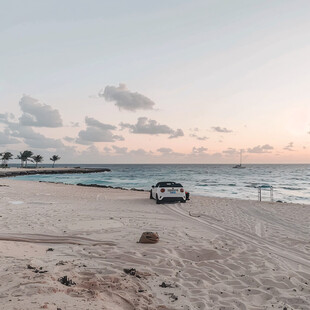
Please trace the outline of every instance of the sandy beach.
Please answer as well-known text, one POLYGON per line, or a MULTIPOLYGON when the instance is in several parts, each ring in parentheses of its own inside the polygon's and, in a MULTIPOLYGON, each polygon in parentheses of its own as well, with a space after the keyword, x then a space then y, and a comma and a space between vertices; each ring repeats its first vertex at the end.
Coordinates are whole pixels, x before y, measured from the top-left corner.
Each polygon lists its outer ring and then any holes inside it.
POLYGON ((0 299, 1 309, 56 309, 60 310, 83 309, 242 309, 310 309, 310 245, 309 240, 310 205, 259 202, 233 199, 212 198, 196 196, 185 204, 178 203, 157 205, 149 197, 149 193, 123 190, 82 187, 67 185, 1 179, 0 184, 0 299), (153 231, 159 234, 160 241, 154 245, 137 243, 143 231, 153 231), (131 274, 125 274, 124 268, 136 270, 131 274), (65 276, 68 281, 65 285, 61 283, 65 276))

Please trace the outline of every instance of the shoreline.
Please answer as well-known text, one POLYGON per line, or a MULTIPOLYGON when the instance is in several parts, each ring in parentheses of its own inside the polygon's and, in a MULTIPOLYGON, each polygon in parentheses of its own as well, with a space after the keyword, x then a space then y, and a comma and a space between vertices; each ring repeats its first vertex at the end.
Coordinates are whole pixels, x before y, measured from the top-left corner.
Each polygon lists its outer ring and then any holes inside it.
MULTIPOLYGON (((60 182, 47 181, 37 180, 19 180, 17 181, 37 182, 41 183, 60 184, 64 185, 77 186, 95 188, 110 189, 114 189, 127 191, 148 192, 149 194, 150 190, 141 189, 137 188, 128 188, 117 186, 104 185, 96 184, 95 183, 89 184, 79 183, 75 184, 60 182)), ((197 194, 193 194, 190 192, 190 197, 199 197, 214 198, 239 201, 246 201, 262 203, 277 204, 302 205, 300 206, 310 206, 310 203, 306 203, 290 202, 278 200, 276 201, 264 200, 260 201, 255 199, 251 199, 232 197, 226 197, 214 196, 197 194)))
MULTIPOLYGON (((205 167, 205 170, 201 171, 196 167, 189 167, 185 169, 172 167, 157 169, 159 168, 128 166, 124 167, 116 166, 102 166, 98 168, 108 168, 113 171, 109 173, 93 174, 60 174, 20 176, 19 179, 29 179, 70 183, 97 184, 101 185, 149 190, 151 186, 161 180, 177 180, 182 183, 184 187, 192 193, 199 195, 235 198, 257 200, 259 185, 269 185, 273 187, 273 195, 274 201, 290 202, 302 204, 310 204, 310 190, 302 180, 298 178, 298 174, 303 170, 298 170, 289 167, 269 169, 270 168, 256 169, 243 169, 236 171, 236 169, 217 167, 213 169, 205 167)), ((270 193, 266 190, 262 190, 262 199, 266 201, 270 201, 270 193)))
POLYGON ((114 186, 95 184, 89 184, 79 183, 75 184, 60 182, 47 181, 37 180, 19 180, 17 181, 22 181, 37 182, 42 183, 59 184, 73 186, 78 186, 95 188, 112 189, 122 190, 127 191, 136 191, 145 192, 149 192, 149 190, 140 189, 134 188, 127 188, 116 186, 114 188, 114 186))

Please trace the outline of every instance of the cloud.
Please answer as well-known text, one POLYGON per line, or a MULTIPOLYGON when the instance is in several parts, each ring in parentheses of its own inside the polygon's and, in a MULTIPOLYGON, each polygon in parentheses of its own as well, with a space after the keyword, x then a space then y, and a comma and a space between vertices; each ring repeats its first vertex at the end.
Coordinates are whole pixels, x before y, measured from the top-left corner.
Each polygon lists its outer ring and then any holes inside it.
POLYGON ((85 120, 85 122, 87 126, 94 127, 105 130, 113 130, 117 129, 117 127, 112 125, 106 124, 103 123, 93 118, 87 117, 86 115, 85 120))
POLYGON ((161 156, 165 157, 163 158, 168 157, 172 158, 175 157, 181 157, 179 156, 183 157, 187 155, 186 154, 175 152, 170 148, 163 147, 158 149, 157 148, 157 152, 159 152, 161 156))
POLYGON ((23 113, 18 122, 14 122, 15 116, 11 113, 0 114, 0 121, 6 124, 5 132, 1 134, 0 140, 0 144, 11 144, 24 142, 28 147, 42 150, 49 149, 60 149, 64 151, 74 151, 74 147, 66 147, 60 139, 55 139, 47 137, 33 130, 31 126, 46 127, 57 127, 62 124, 58 111, 52 110, 50 106, 44 105, 37 103, 37 100, 27 96, 23 96, 19 103, 23 113), (26 121, 28 117, 33 117, 32 120, 36 123, 30 123, 26 121), (45 121, 46 119, 47 125, 40 123, 45 121), (45 114, 50 112, 49 116, 45 114), (38 117, 38 122, 36 121, 36 117, 38 117))
POLYGON ((191 128, 188 130, 192 131, 199 132, 199 128, 195 127, 196 128, 191 128))
POLYGON ((119 84, 119 87, 111 86, 106 86, 104 90, 99 92, 99 97, 103 97, 106 101, 110 102, 114 102, 117 107, 121 110, 122 109, 134 112, 138 110, 152 110, 155 103, 151 100, 145 96, 136 92, 132 92, 127 89, 125 84, 119 84))
POLYGON ((4 123, 7 124, 10 122, 10 118, 12 121, 15 117, 14 114, 10 113, 11 114, 7 113, 0 113, 0 123, 4 123))
POLYGON ((105 147, 104 149, 105 153, 110 155, 112 156, 116 156, 119 158, 123 157, 123 158, 127 159, 131 158, 134 159, 136 155, 137 156, 148 158, 149 155, 152 155, 152 153, 150 150, 149 152, 141 148, 132 150, 128 150, 128 148, 126 147, 120 147, 113 145, 110 147, 105 147))
POLYGON ((201 137, 200 137, 195 134, 190 134, 190 137, 196 138, 197 140, 204 141, 208 139, 209 138, 205 136, 201 137))
POLYGON ((239 151, 234 148, 229 148, 223 151, 221 152, 226 155, 231 155, 229 156, 233 155, 240 154, 240 151, 239 151))
POLYGON ((77 143, 86 145, 91 144, 95 142, 107 142, 122 141, 125 139, 121 136, 115 135, 110 131, 117 129, 115 126, 107 124, 102 123, 94 118, 86 117, 85 122, 87 126, 86 130, 81 130, 78 135, 78 139, 76 141, 77 143))
POLYGON ((146 156, 152 153, 150 152, 148 152, 141 148, 134 150, 132 150, 128 153, 135 156, 146 156))
POLYGON ((111 148, 106 146, 105 148, 104 146, 104 151, 107 153, 111 153, 112 151, 112 149, 111 148))
POLYGON ((127 128, 129 129, 131 133, 138 134, 147 134, 151 135, 166 134, 170 134, 169 138, 176 138, 184 135, 183 131, 180 129, 174 130, 168 126, 157 123, 157 121, 150 119, 145 118, 147 117, 140 117, 135 125, 130 124, 126 123, 120 123, 120 125, 122 129, 127 128))
POLYGON ((26 126, 45 127, 49 127, 53 128, 62 126, 62 120, 59 111, 52 108, 51 106, 39 103, 38 100, 33 98, 29 96, 24 95, 20 100, 19 104, 23 113, 19 120, 21 125, 26 126))
POLYGON ((270 153, 270 151, 274 149, 273 147, 268 144, 266 144, 262 146, 259 145, 252 148, 248 148, 247 151, 249 153, 270 153))
POLYGON ((226 128, 217 126, 216 127, 212 127, 212 130, 216 132, 225 133, 230 133, 233 131, 226 128))
POLYGON ((20 124, 16 123, 11 123, 9 126, 11 130, 11 134, 13 137, 22 138, 24 142, 25 143, 29 146, 33 148, 47 149, 52 148, 64 148, 65 146, 60 139, 55 139, 46 137, 43 135, 34 131, 31 127, 25 126, 20 126, 20 124))
POLYGON ((204 147, 198 147, 200 148, 193 147, 192 152, 192 154, 202 154, 206 153, 206 152, 208 149, 204 147))
POLYGON ((192 152, 186 156, 188 162, 203 163, 209 162, 218 163, 221 158, 222 158, 222 154, 220 153, 208 153, 208 148, 204 147, 193 147, 192 150, 192 152))
MULTIPOLYGON (((20 140, 10 137, 10 135, 8 131, 8 130, 3 131, 5 132, 0 132, 0 145, 16 144, 21 142, 20 141, 20 140)), ((2 149, 1 151, 3 151, 2 149)))
POLYGON ((120 147, 113 145, 112 148, 114 149, 115 153, 120 154, 126 154, 128 150, 128 148, 126 147, 120 147))
POLYGON ((75 140, 75 138, 69 137, 67 136, 62 139, 68 142, 73 143, 75 140))
POLYGON ((290 143, 282 149, 289 151, 294 151, 293 146, 294 146, 293 142, 290 142, 290 143))
POLYGON ((128 148, 126 147, 120 147, 113 145, 112 144, 112 148, 108 147, 104 148, 106 155, 116 156, 119 158, 123 158, 127 160, 130 159, 135 159, 137 156, 144 159, 151 159, 154 161, 162 157, 165 158, 171 158, 175 156, 185 156, 185 154, 175 152, 170 148, 166 148, 164 147, 157 149, 157 152, 161 154, 158 155, 151 151, 147 151, 141 148, 137 149, 128 150, 128 148))
POLYGON ((164 148, 160 148, 156 150, 162 154, 167 155, 165 154, 170 154, 174 151, 170 148, 166 148, 162 147, 164 148))
POLYGON ((5 123, 9 122, 8 121, 8 114, 7 113, 5 114, 0 114, 0 122, 5 123))
POLYGON ((170 139, 176 138, 184 136, 184 133, 182 129, 176 129, 178 130, 171 132, 173 133, 169 136, 169 140, 170 139))

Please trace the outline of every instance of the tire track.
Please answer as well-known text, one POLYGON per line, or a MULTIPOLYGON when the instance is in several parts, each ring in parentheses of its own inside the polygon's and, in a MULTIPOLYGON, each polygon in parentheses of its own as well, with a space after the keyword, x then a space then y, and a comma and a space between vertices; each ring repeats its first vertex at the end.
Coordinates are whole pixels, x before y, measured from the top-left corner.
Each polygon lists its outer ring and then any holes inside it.
POLYGON ((65 244, 88 245, 94 245, 92 246, 101 245, 116 246, 116 243, 111 241, 101 241, 83 237, 71 236, 57 236, 53 235, 33 234, 15 234, 9 233, 5 234, 1 233, 0 238, 1 241, 14 241, 18 242, 39 243, 61 244, 65 244))
POLYGON ((310 257, 301 252, 296 250, 292 251, 287 248, 284 249, 282 246, 268 241, 251 234, 231 228, 221 226, 209 220, 193 217, 184 212, 179 209, 164 205, 166 209, 176 214, 192 221, 200 223, 212 230, 217 232, 226 234, 234 237, 238 240, 249 243, 256 246, 262 250, 267 251, 276 255, 282 258, 289 260, 293 262, 304 266, 310 269, 310 257))

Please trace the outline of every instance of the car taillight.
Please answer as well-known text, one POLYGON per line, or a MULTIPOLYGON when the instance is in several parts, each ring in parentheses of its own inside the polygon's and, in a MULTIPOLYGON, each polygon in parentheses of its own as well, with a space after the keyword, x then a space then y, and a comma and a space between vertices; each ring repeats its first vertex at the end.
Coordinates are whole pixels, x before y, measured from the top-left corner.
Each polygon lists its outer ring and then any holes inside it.
POLYGON ((180 192, 182 192, 183 194, 184 191, 183 187, 182 189, 181 187, 180 192))
POLYGON ((163 193, 164 191, 165 193, 165 189, 163 187, 160 191, 163 193))

